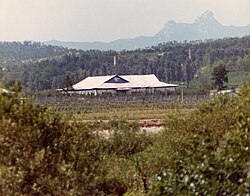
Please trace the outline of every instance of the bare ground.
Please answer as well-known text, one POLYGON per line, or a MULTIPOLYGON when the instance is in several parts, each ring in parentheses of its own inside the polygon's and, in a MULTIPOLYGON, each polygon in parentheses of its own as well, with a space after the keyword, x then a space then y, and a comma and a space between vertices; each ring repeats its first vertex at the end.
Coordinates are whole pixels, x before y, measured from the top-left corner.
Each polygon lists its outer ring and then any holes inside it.
MULTIPOLYGON (((164 122, 163 123, 163 119, 142 119, 138 121, 140 122, 139 123, 140 127, 159 127, 163 126, 164 122)), ((98 124, 104 124, 109 123, 109 120, 80 120, 72 121, 73 120, 69 121, 68 120, 69 124, 79 123, 83 123, 98 124)), ((133 120, 129 120, 127 121, 131 121, 133 120)))

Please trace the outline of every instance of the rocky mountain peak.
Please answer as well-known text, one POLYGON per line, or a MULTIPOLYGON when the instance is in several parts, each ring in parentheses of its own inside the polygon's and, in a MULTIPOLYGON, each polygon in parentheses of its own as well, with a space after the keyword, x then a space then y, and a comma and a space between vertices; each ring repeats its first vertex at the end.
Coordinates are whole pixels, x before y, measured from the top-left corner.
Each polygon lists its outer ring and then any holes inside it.
POLYGON ((159 31, 153 36, 147 36, 149 37, 142 36, 138 36, 133 39, 122 39, 114 41, 109 43, 99 42, 70 42, 66 43, 60 42, 60 44, 56 43, 56 45, 62 45, 69 48, 74 48, 86 50, 92 49, 105 50, 125 50, 131 50, 139 48, 143 48, 174 40, 179 42, 184 41, 199 40, 214 39, 228 37, 241 37, 250 34, 250 25, 241 27, 233 26, 224 26, 214 18, 214 14, 210 11, 206 11, 201 15, 192 23, 180 23, 173 20, 168 21, 163 28, 159 31))
POLYGON ((220 24, 214 17, 214 16, 213 12, 209 11, 207 11, 205 12, 195 20, 196 25, 197 24, 201 24, 199 23, 210 25, 215 24, 220 25, 220 24))
POLYGON ((214 16, 213 12, 212 12, 208 10, 204 12, 200 17, 202 18, 206 18, 213 19, 214 17, 214 16))

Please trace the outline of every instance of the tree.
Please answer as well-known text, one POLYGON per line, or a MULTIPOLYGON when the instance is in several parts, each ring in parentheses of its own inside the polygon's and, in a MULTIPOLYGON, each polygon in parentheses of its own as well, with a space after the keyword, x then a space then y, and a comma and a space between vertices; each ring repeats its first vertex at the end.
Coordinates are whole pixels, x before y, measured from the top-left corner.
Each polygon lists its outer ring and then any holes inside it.
POLYGON ((73 83, 72 83, 69 75, 67 75, 64 80, 63 83, 63 90, 67 92, 70 90, 72 90, 72 87, 73 83))
POLYGON ((224 85, 225 81, 226 83, 228 82, 228 78, 227 74, 228 72, 225 67, 224 65, 219 65, 219 66, 214 68, 212 74, 212 80, 214 81, 213 84, 214 87, 217 88, 218 91, 224 88, 225 87, 224 85))
POLYGON ((72 126, 66 123, 59 114, 54 113, 48 109, 38 105, 33 105, 29 98, 24 101, 20 98, 24 97, 23 93, 19 92, 19 86, 17 85, 9 89, 15 93, 4 94, 0 92, 0 173, 0 195, 103 195, 96 193, 97 189, 97 185, 96 180, 102 171, 100 166, 103 162, 101 147, 103 143, 98 142, 98 138, 87 125, 72 126))

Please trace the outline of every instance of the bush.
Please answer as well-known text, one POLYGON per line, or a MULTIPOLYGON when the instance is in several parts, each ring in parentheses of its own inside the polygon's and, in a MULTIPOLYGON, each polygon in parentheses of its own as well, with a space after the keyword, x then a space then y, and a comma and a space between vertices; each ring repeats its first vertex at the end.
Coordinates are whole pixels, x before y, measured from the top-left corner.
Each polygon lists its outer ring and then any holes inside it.
POLYGON ((149 145, 153 143, 153 137, 139 132, 139 127, 138 123, 128 123, 124 121, 111 121, 105 128, 110 130, 110 134, 108 139, 99 136, 99 132, 94 131, 94 127, 86 124, 69 124, 58 114, 52 112, 47 108, 32 104, 28 98, 23 99, 24 96, 19 89, 14 88, 15 93, 0 94, 0 195, 34 195, 39 194, 44 195, 48 194, 53 195, 71 195, 124 194, 133 184, 133 178, 129 176, 125 177, 121 174, 127 174, 126 168, 130 170, 131 174, 135 172, 134 166, 131 161, 127 161, 126 158, 145 149, 149 145))
POLYGON ((170 122, 165 132, 181 132, 186 133, 186 139, 181 142, 185 148, 178 160, 173 160, 174 164, 170 167, 165 168, 165 170, 158 171, 158 173, 154 178, 154 183, 150 193, 153 195, 205 195, 245 195, 249 193, 250 185, 250 158, 250 135, 249 131, 250 127, 250 83, 242 90, 240 96, 235 98, 225 97, 220 97, 204 105, 195 112, 188 118, 182 121, 182 123, 170 122))
POLYGON ((36 105, 32 105, 28 99, 22 99, 23 94, 17 91, 16 93, 0 94, 0 188, 0 195, 30 195, 40 194, 44 195, 48 194, 57 195, 72 195, 93 194, 96 189, 96 178, 103 172, 100 166, 102 161, 101 146, 97 137, 85 126, 70 126, 64 122, 59 115, 53 113, 47 109, 36 105))
POLYGON ((154 143, 154 135, 144 132, 140 132, 139 125, 137 122, 127 122, 121 119, 119 120, 113 120, 108 123, 107 128, 109 132, 109 136, 107 140, 106 141, 106 152, 109 154, 114 154, 121 157, 128 157, 132 155, 140 152, 146 149, 146 148, 154 143))

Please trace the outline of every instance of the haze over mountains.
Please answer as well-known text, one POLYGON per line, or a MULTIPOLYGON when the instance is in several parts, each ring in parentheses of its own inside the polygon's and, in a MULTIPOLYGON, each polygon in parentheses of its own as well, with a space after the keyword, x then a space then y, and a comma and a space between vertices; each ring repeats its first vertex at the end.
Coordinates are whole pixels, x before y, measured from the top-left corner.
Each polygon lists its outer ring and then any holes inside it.
POLYGON ((177 42, 188 40, 186 41, 198 40, 213 39, 229 37, 242 37, 246 35, 250 35, 250 25, 244 26, 225 26, 215 19, 213 14, 211 11, 207 11, 197 18, 194 23, 178 23, 172 20, 168 21, 162 29, 153 36, 139 36, 135 38, 129 39, 121 39, 110 42, 63 42, 56 40, 52 40, 44 43, 48 44, 78 49, 87 50, 93 49, 102 50, 131 50, 148 47, 162 43, 172 41, 179 41, 177 42))

